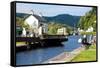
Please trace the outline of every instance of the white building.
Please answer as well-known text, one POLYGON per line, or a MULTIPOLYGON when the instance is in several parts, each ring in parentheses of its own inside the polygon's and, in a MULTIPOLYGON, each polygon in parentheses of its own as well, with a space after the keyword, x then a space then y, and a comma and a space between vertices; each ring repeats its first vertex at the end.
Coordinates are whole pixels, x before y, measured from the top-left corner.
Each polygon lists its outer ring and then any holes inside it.
POLYGON ((79 28, 78 27, 78 32, 84 32, 84 30, 79 28))
POLYGON ((66 28, 63 27, 63 28, 58 29, 57 32, 58 35, 67 35, 66 28))
POLYGON ((85 31, 88 32, 93 32, 93 27, 91 26, 85 31))
POLYGON ((32 15, 28 16, 25 20, 25 24, 26 23, 30 25, 30 27, 34 28, 38 28, 39 26, 39 22, 37 18, 32 15))
MULTIPOLYGON (((32 14, 28 16, 25 18, 25 23, 29 24, 29 25, 34 31, 34 33, 36 36, 41 35, 44 33, 47 33, 47 25, 45 19, 41 16, 34 14, 32 14)), ((34 35, 33 34, 33 36, 34 36, 34 35)))

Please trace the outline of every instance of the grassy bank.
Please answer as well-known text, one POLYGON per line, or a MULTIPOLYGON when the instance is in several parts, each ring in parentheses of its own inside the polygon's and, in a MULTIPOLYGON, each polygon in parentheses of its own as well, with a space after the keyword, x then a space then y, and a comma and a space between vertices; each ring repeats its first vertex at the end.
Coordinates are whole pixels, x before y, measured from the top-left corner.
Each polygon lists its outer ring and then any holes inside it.
POLYGON ((81 35, 96 35, 96 32, 81 32, 81 35))
POLYGON ((16 42, 16 46, 20 46, 25 45, 27 44, 24 42, 16 42))
POLYGON ((95 61, 96 59, 96 45, 91 45, 89 49, 83 51, 73 59, 70 61, 74 62, 87 61, 95 61))

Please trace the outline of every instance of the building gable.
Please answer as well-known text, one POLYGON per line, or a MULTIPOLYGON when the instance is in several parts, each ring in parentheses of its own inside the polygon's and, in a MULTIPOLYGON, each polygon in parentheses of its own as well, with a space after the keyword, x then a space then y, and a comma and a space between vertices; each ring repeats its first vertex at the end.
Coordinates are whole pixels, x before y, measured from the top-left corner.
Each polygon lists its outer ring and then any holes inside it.
POLYGON ((39 23, 38 19, 36 18, 32 15, 31 15, 24 21, 31 26, 31 27, 36 28, 38 27, 39 23))

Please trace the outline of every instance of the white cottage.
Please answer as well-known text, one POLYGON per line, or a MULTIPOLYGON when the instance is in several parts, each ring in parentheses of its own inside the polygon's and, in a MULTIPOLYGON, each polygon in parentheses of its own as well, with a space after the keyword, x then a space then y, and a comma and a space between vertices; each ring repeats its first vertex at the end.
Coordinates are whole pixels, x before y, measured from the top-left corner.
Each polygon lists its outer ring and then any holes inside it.
POLYGON ((26 23, 30 25, 30 27, 34 28, 38 28, 39 26, 39 22, 37 18, 32 15, 28 16, 25 20, 25 24, 26 23))
POLYGON ((85 31, 88 32, 93 32, 93 27, 91 26, 85 31))
POLYGON ((45 19, 41 16, 34 14, 32 14, 28 16, 25 18, 25 23, 29 24, 30 26, 34 31, 35 36, 41 35, 45 33, 47 33, 47 25, 45 19))
POLYGON ((59 29, 58 28, 57 33, 59 35, 67 35, 66 29, 67 28, 63 27, 59 29))

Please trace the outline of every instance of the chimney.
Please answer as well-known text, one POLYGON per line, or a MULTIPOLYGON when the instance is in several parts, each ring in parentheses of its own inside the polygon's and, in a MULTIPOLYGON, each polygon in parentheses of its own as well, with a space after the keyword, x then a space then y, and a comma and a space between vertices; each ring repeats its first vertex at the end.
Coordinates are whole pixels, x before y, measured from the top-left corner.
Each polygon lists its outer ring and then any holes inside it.
POLYGON ((32 9, 31 12, 32 16, 34 13, 34 11, 32 9))
POLYGON ((39 11, 39 16, 42 17, 42 13, 40 12, 39 11))

